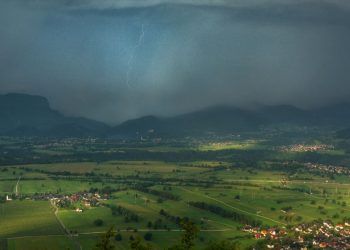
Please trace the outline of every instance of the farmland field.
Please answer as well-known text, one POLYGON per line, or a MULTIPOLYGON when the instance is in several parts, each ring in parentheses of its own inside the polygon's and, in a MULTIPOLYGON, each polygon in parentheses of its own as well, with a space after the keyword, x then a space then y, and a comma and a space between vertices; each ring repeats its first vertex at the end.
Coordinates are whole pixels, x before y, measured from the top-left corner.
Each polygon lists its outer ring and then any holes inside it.
POLYGON ((0 219, 1 223, 0 234, 7 237, 21 236, 51 234, 62 234, 62 231, 60 227, 57 223, 51 207, 49 201, 34 201, 24 200, 22 201, 15 201, 9 202, 5 204, 1 204, 0 211, 0 219))

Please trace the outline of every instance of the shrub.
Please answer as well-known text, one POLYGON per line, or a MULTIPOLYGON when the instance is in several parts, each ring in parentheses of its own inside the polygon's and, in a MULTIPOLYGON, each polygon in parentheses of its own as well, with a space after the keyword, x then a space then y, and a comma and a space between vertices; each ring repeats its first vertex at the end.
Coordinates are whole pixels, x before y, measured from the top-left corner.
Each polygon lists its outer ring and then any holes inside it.
POLYGON ((118 241, 122 241, 122 236, 119 232, 115 237, 115 240, 118 241))
POLYGON ((102 219, 97 219, 94 221, 94 225, 99 227, 103 225, 104 223, 102 219))
POLYGON ((151 232, 147 232, 144 236, 144 239, 147 241, 151 241, 153 237, 152 233, 151 232))

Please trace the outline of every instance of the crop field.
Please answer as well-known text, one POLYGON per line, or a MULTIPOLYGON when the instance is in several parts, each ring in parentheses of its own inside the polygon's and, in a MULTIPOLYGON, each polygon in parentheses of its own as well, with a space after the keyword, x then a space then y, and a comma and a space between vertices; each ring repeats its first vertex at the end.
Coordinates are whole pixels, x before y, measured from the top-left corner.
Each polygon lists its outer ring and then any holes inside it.
POLYGON ((1 221, 0 234, 4 237, 15 237, 20 236, 41 235, 45 235, 62 234, 62 231, 60 227, 57 222, 49 202, 41 201, 36 201, 24 200, 22 201, 14 201, 3 204, 0 205, 0 223, 1 221))

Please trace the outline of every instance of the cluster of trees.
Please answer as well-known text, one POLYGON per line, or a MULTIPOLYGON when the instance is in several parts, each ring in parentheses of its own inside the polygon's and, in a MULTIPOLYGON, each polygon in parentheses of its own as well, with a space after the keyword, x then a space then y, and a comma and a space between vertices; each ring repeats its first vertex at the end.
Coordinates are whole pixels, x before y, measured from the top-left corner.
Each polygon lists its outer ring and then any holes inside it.
POLYGON ((56 203, 57 207, 62 208, 73 208, 73 204, 71 200, 67 198, 63 198, 65 199, 61 199, 56 203))
MULTIPOLYGON (((168 248, 168 250, 192 250, 195 246, 195 242, 198 236, 199 230, 196 225, 192 222, 188 220, 183 220, 179 223, 183 231, 180 242, 177 244, 168 248)), ((118 242, 122 240, 122 236, 119 232, 116 236, 112 226, 101 238, 99 242, 96 245, 95 250, 112 250, 116 249, 116 247, 112 240, 114 239, 118 242)), ((240 250, 241 248, 237 242, 221 241, 223 242, 212 242, 207 244, 205 250, 240 250)), ((153 250, 153 247, 149 243, 144 243, 140 237, 135 237, 131 236, 130 239, 130 249, 135 250, 153 250)), ((151 241, 153 237, 152 233, 148 232, 143 236, 146 241, 151 241)))
POLYGON ((169 220, 178 225, 183 221, 189 221, 188 217, 182 218, 178 216, 174 216, 170 214, 163 209, 161 209, 159 213, 161 215, 165 217, 169 220))
POLYGON ((162 228, 167 229, 168 227, 165 223, 164 225, 162 219, 158 219, 154 221, 155 222, 150 221, 147 223, 147 227, 149 228, 158 229, 162 228))
POLYGON ((112 215, 117 216, 115 215, 120 215, 124 216, 125 220, 125 222, 129 222, 131 221, 138 222, 140 218, 139 217, 139 216, 132 211, 129 210, 121 206, 109 205, 108 203, 106 206, 110 208, 112 212, 112 215))
POLYGON ((104 223, 105 222, 101 219, 97 219, 94 221, 94 225, 99 227, 103 225, 104 223))
MULTIPOLYGON (((282 190, 293 191, 303 193, 310 193, 310 188, 300 187, 291 188, 289 187, 276 186, 272 186, 272 188, 282 190)), ((320 191, 319 191, 315 189, 314 190, 313 188, 312 193, 316 194, 320 194, 320 191)))
POLYGON ((144 187, 139 186, 135 188, 141 192, 151 194, 159 197, 165 200, 170 200, 179 201, 180 199, 180 197, 179 196, 169 192, 157 190, 151 189, 144 187))
POLYGON ((240 223, 244 224, 248 224, 254 226, 259 226, 262 224, 261 221, 256 220, 250 217, 240 213, 238 213, 234 211, 227 210, 219 206, 214 205, 203 202, 189 202, 189 205, 204 210, 212 212, 225 218, 229 218, 240 223))

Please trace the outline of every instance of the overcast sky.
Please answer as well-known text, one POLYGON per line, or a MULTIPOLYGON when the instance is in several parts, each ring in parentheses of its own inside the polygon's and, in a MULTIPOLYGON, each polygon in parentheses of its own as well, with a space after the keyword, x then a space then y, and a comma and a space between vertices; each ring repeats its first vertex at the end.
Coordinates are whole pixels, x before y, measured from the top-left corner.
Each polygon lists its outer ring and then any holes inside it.
POLYGON ((48 98, 53 107, 68 115, 84 116, 113 124, 132 118, 150 114, 167 116, 191 111, 212 105, 229 104, 242 106, 256 104, 290 104, 307 108, 350 100, 350 1, 345 0, 51 0, 0 0, 0 93, 16 92, 42 95, 48 98))

